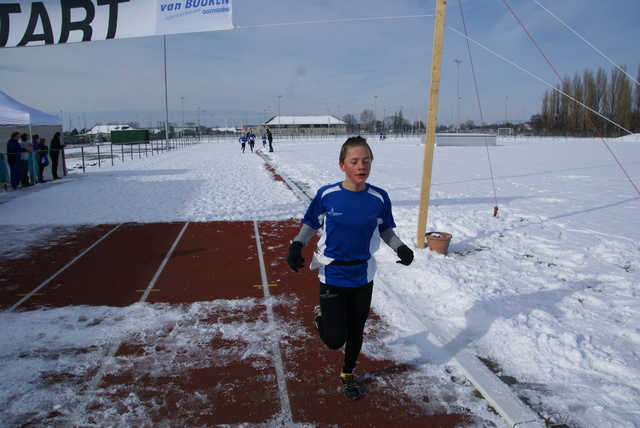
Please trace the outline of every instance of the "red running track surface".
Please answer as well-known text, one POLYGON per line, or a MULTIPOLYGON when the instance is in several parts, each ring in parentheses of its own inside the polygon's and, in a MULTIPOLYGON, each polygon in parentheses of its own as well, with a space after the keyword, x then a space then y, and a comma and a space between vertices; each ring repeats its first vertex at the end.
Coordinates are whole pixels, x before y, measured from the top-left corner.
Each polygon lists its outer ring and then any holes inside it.
MULTIPOLYGON (((59 383, 76 391, 83 405, 71 412, 36 413, 25 417, 28 425, 74 423, 78 426, 107 423, 99 415, 111 412, 135 426, 214 426, 227 425, 259 426, 288 425, 358 427, 448 427, 474 425, 474 415, 461 411, 455 414, 434 414, 428 395, 411 397, 393 382, 416 368, 386 360, 374 360, 361 356, 356 370, 364 396, 359 402, 348 402, 340 392, 338 376, 342 365, 343 351, 328 351, 320 341, 311 324, 312 310, 317 303, 317 276, 307 268, 296 274, 285 263, 290 239, 298 233, 299 221, 139 224, 107 225, 60 229, 55 243, 35 243, 24 256, 16 258, 0 257, 0 310, 21 312, 81 305, 125 308, 137 304, 160 308, 181 308, 184 318, 157 326, 149 325, 113 344, 111 351, 105 353, 102 365, 75 374, 51 373, 42 375, 45 383, 59 383)), ((381 320, 372 312, 367 336, 375 335, 381 320)), ((304 254, 310 262, 312 245, 308 245, 304 254)), ((71 356, 85 352, 75 349, 71 356)))

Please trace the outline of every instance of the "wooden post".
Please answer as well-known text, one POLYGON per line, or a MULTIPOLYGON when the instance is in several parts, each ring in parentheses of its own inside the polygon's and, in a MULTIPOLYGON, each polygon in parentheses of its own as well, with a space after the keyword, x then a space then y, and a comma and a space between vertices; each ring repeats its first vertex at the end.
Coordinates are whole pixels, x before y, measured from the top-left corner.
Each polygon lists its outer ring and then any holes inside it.
POLYGON ((422 180, 417 228, 416 243, 417 247, 421 249, 425 248, 425 238, 431 182, 432 170, 436 132, 436 126, 440 80, 446 6, 446 0, 437 0, 433 46, 429 103, 426 122, 425 147, 422 180))

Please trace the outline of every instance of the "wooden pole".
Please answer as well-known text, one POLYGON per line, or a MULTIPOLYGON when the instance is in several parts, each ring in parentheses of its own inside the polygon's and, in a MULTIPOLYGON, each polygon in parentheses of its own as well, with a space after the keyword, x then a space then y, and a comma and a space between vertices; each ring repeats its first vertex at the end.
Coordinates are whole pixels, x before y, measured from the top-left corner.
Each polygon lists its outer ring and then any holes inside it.
POLYGON ((417 228, 416 243, 417 247, 421 249, 425 248, 425 238, 431 182, 432 170, 436 132, 436 126, 440 80, 446 6, 446 0, 437 0, 433 46, 430 90, 429 103, 426 122, 425 147, 423 166, 423 170, 417 228))

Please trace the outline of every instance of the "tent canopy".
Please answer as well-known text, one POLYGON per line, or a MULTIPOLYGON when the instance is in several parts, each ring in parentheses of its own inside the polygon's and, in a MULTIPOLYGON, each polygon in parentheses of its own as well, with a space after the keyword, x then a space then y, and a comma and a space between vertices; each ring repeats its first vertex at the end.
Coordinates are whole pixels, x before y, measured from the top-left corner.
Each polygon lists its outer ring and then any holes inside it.
POLYGON ((0 91, 0 126, 25 126, 32 125, 36 126, 47 125, 54 125, 61 126, 62 122, 60 117, 48 114, 20 103, 2 91, 0 91))

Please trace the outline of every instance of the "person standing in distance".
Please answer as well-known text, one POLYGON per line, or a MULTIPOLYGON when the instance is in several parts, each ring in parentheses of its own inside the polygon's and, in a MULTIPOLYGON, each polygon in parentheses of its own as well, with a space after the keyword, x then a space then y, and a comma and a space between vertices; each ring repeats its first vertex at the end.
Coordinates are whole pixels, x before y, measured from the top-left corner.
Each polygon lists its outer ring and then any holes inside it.
POLYGON ((269 128, 266 132, 267 133, 267 137, 269 145, 269 152, 273 152, 273 136, 269 128))
POLYGON ((380 238, 395 251, 400 259, 398 263, 409 265, 413 260, 413 251, 398 238, 394 231, 395 226, 390 199, 386 191, 367 183, 373 159, 372 150, 363 137, 348 138, 340 150, 339 165, 346 177, 343 181, 321 187, 307 209, 299 234, 292 240, 287 259, 289 266, 295 271, 305 266, 302 249, 319 228, 323 228, 310 268, 317 268, 320 282, 320 304, 314 310, 314 324, 324 344, 331 349, 340 349, 344 344, 344 362, 340 379, 346 398, 353 401, 360 398, 360 392, 354 380, 353 372, 362 346, 364 327, 369 314, 376 264, 373 254, 379 247, 380 238))
POLYGON ((22 179, 22 164, 21 153, 27 150, 20 143, 20 132, 14 132, 11 134, 11 138, 7 143, 7 160, 10 170, 11 183, 13 190, 18 190, 22 179))
MULTIPOLYGON (((53 179, 55 180, 60 178, 57 173, 58 169, 59 156, 65 145, 62 144, 60 138, 61 135, 60 132, 56 132, 53 137, 50 144, 50 150, 49 150, 51 158, 51 162, 53 179)), ((64 174, 64 164, 63 166, 63 176, 64 174)))

